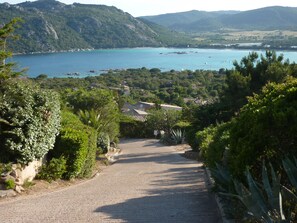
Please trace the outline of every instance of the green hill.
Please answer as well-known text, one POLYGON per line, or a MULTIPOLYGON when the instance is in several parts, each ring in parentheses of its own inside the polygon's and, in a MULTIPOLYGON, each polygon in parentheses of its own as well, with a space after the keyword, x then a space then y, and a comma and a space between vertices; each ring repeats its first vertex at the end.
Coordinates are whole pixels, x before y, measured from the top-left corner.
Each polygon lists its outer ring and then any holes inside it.
POLYGON ((194 11, 180 13, 176 13, 144 17, 142 18, 167 27, 174 30, 192 33, 203 31, 217 31, 223 29, 253 30, 297 30, 297 8, 273 6, 275 7, 268 7, 259 9, 240 12, 238 11, 220 11, 216 12, 194 11))
POLYGON ((40 0, 33 2, 26 2, 14 5, 6 3, 0 4, 0 24, 5 23, 15 17, 20 17, 25 21, 16 32, 21 36, 20 40, 11 44, 12 51, 21 53, 57 51, 79 49, 135 47, 179 46, 187 46, 192 40, 183 35, 174 32, 174 36, 170 30, 155 25, 148 22, 144 22, 116 8, 102 5, 95 5, 77 4, 67 5, 54 0, 40 0))

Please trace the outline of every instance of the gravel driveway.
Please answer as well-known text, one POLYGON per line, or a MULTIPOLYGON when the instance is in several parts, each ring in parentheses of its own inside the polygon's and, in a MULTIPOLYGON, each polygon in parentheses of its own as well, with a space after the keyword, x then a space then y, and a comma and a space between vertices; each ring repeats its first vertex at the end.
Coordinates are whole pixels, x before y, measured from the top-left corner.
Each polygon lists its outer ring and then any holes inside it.
POLYGON ((66 222, 73 223, 78 222, 82 223, 99 222, 131 222, 140 223, 144 222, 161 223, 172 223, 201 222, 205 223, 220 222, 216 204, 212 195, 206 190, 205 173, 200 163, 182 158, 173 147, 163 146, 155 140, 126 140, 121 142, 120 146, 123 152, 118 161, 113 165, 107 168, 96 177, 81 184, 43 195, 22 197, 9 201, 0 203, 0 223, 14 222, 49 223, 66 222))

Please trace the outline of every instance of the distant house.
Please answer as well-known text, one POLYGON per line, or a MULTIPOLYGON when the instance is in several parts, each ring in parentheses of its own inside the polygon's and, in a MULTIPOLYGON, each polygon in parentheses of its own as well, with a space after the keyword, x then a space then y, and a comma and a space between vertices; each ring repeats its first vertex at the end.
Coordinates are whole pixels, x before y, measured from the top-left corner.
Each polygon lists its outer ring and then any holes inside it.
MULTIPOLYGON (((125 103, 122 109, 122 113, 132 117, 137 120, 141 121, 145 121, 150 109, 155 108, 155 103, 145 102, 138 102, 135 104, 125 103)), ((165 110, 172 110, 181 111, 183 107, 175 106, 176 105, 161 104, 160 107, 165 110)))
POLYGON ((171 110, 182 111, 182 107, 178 106, 165 104, 161 104, 161 109, 167 110, 171 110))

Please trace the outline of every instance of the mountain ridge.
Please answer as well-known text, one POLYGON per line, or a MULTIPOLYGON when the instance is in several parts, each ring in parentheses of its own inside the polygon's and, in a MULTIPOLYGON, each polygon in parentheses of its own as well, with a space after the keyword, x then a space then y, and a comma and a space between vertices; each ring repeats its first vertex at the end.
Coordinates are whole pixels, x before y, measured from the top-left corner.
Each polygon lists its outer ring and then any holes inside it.
POLYGON ((293 7, 273 6, 245 11, 225 11, 225 13, 222 11, 206 12, 208 11, 192 11, 151 16, 145 16, 140 18, 159 24, 176 31, 180 31, 188 33, 203 31, 210 31, 223 29, 256 30, 269 30, 278 29, 282 30, 287 29, 297 30, 297 8, 293 7))
POLYGON ((25 2, 17 4, 10 4, 6 3, 0 4, 0 19, 1 23, 6 23, 15 17, 21 17, 24 21, 20 28, 15 31, 21 36, 20 40, 10 44, 12 51, 19 53, 42 52, 50 52, 85 49, 115 48, 132 47, 148 47, 187 46, 191 40, 185 36, 166 29, 159 27, 155 31, 156 25, 137 19, 125 12, 112 6, 84 4, 75 3, 70 5, 65 4, 55 0, 40 0, 32 2, 25 2))

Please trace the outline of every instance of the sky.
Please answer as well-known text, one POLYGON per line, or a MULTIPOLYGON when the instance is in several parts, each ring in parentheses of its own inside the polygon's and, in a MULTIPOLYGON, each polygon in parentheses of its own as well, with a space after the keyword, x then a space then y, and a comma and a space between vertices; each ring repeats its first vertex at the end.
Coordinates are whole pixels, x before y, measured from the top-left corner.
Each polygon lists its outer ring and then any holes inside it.
MULTIPOLYGON (((297 0, 58 0, 66 4, 71 4, 74 2, 85 4, 101 4, 110 6, 114 6, 127 12, 136 17, 136 16, 155 15, 168 13, 179 12, 194 10, 212 11, 225 10, 238 10, 242 11, 260 8, 268 6, 284 6, 297 7, 297 0)), ((1 3, 7 2, 11 4, 15 4, 25 1, 23 0, 0 0, 0 4, 1 3)))

